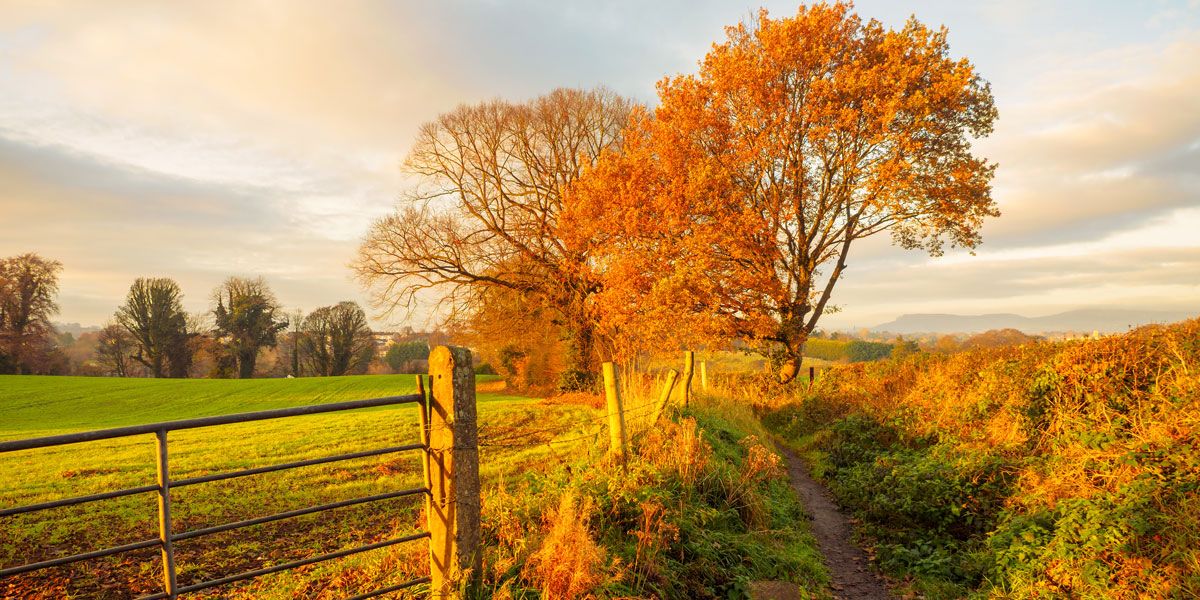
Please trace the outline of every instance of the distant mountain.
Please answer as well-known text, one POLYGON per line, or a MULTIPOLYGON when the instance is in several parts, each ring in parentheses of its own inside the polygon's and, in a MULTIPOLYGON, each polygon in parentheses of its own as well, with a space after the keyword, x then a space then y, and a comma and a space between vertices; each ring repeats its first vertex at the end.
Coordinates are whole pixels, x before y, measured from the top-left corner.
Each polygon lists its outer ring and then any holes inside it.
POLYGON ((1099 331, 1104 333, 1123 332, 1130 328, 1152 323, 1168 323, 1200 316, 1200 310, 1190 313, 1179 311, 1158 311, 1119 309, 1081 309, 1040 317, 1027 317, 1010 313, 1000 313, 977 315, 933 314, 906 314, 890 322, 871 327, 870 331, 884 331, 901 334, 924 333, 971 333, 998 329, 1013 328, 1028 334, 1043 332, 1073 330, 1083 332, 1099 331))

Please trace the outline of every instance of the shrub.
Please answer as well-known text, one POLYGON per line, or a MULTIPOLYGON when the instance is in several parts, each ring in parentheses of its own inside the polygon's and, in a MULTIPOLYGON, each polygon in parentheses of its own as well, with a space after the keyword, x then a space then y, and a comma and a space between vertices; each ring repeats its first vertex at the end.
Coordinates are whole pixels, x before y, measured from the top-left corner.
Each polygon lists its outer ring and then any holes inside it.
POLYGON ((1030 598, 1179 598, 1200 596, 1200 524, 1195 517, 1200 502, 1200 331, 1200 318, 1166 327, 1156 326, 1102 339, 976 349, 950 355, 921 353, 894 361, 855 364, 829 372, 795 403, 767 416, 765 424, 812 455, 840 501, 855 512, 876 540, 877 561, 892 574, 916 576, 916 587, 948 597, 973 592, 977 597, 1030 598))

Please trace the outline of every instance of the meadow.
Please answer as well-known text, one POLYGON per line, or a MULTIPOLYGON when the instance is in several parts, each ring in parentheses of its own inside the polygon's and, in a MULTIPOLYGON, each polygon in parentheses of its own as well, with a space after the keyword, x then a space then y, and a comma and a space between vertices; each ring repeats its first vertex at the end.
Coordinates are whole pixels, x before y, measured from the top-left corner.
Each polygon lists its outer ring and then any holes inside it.
MULTIPOLYGON (((16 439, 169 420, 414 393, 413 375, 261 380, 175 380, 0 376, 3 401, 0 439, 16 439)), ((406 405, 171 432, 171 476, 176 479, 418 442, 416 407, 406 405)), ((420 486, 419 453, 409 452, 346 461, 175 489, 173 495, 174 528, 180 532, 319 504, 420 486)), ((176 547, 181 581, 195 582, 382 539, 394 531, 399 535, 419 530, 419 500, 402 498, 183 541, 176 547)), ((24 505, 154 483, 154 437, 148 435, 0 454, 0 506, 24 505)), ((4 518, 0 526, 0 563, 9 566, 156 537, 156 504, 152 493, 4 518)), ((54 598, 59 593, 88 597, 131 597, 121 590, 127 580, 138 593, 152 593, 159 583, 156 549, 26 575, 24 585, 54 598)), ((478 399, 483 430, 521 423, 538 400, 482 391, 478 399)), ((538 410, 549 419, 581 419, 593 412, 586 406, 564 404, 538 410)), ((512 466, 505 460, 484 463, 484 477, 494 477, 512 466)), ((529 460, 542 460, 545 449, 532 448, 529 460)), ((525 460, 525 451, 507 454, 506 459, 525 460)), ((484 390, 494 377, 480 376, 484 390)))
MULTIPOLYGON (((674 598, 743 597, 751 580, 784 578, 820 591, 825 577, 799 505, 772 464, 763 443, 741 444, 747 436, 768 437, 749 410, 712 397, 651 427, 645 413, 647 395, 630 397, 631 461, 625 470, 609 458, 599 397, 583 394, 547 399, 505 395, 493 377, 478 377, 485 560, 480 597, 564 598, 581 596, 674 598), (564 578, 561 564, 577 574, 564 578)), ((413 376, 367 376, 281 380, 163 380, 9 376, 0 378, 0 439, 15 439, 157 421, 410 393, 415 390, 413 376)), ((415 442, 418 434, 416 408, 402 406, 171 432, 171 476, 176 479, 415 442)), ((180 583, 185 585, 423 530, 419 498, 398 498, 181 541, 175 547, 180 583)), ((174 531, 181 532, 324 503, 420 486, 420 454, 412 451, 173 489, 174 531)), ((154 483, 153 435, 0 454, 0 507, 28 504, 154 483)), ((11 566, 156 537, 156 508, 153 493, 0 519, 0 565, 11 566)), ((215 589, 224 598, 343 598, 426 574, 426 544, 417 541, 215 589)), ((158 591, 161 574, 157 548, 152 548, 0 580, 0 597, 130 599, 158 591)))

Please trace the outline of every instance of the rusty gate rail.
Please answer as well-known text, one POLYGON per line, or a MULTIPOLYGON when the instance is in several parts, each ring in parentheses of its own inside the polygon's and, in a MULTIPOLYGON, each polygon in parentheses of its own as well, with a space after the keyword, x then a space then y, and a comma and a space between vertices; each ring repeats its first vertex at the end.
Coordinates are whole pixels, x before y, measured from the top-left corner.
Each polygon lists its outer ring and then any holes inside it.
MULTIPOLYGON (((137 494, 155 492, 159 500, 159 538, 0 570, 0 578, 140 549, 158 546, 162 552, 164 591, 139 598, 143 600, 176 599, 178 595, 411 541, 428 538, 432 535, 427 531, 186 586, 176 585, 173 542, 260 524, 339 508, 401 497, 431 494, 428 486, 362 497, 264 516, 181 533, 172 532, 170 489, 174 488, 301 467, 413 450, 429 451, 424 430, 421 443, 403 445, 170 481, 166 433, 173 431, 280 418, 413 403, 420 405, 422 430, 429 409, 423 390, 416 394, 377 398, 171 421, 4 442, 0 442, 0 454, 10 452, 139 435, 154 434, 156 439, 157 484, 75 497, 0 510, 0 517, 87 503, 137 494)), ((347 600, 361 600, 430 582, 431 577, 423 577, 386 588, 354 596, 347 600)))

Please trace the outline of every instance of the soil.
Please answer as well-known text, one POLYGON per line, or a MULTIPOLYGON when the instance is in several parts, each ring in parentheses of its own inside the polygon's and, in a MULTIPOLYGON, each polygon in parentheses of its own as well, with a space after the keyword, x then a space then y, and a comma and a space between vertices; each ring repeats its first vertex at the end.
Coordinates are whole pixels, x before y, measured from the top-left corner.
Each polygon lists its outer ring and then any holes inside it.
MULTIPOLYGON (((885 579, 871 567, 868 555, 862 550, 851 543, 853 531, 848 517, 838 509, 826 488, 809 476, 806 462, 788 448, 778 445, 788 464, 788 471, 793 489, 798 493, 808 513, 812 530, 824 559, 824 563, 831 576, 831 593, 836 600, 893 600, 897 598, 890 591, 885 579)), ((754 588, 756 599, 767 600, 771 598, 782 600, 798 596, 789 596, 784 589, 764 587, 760 596, 758 588, 754 588)))

